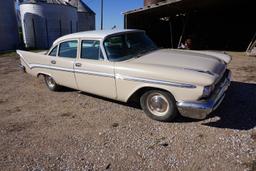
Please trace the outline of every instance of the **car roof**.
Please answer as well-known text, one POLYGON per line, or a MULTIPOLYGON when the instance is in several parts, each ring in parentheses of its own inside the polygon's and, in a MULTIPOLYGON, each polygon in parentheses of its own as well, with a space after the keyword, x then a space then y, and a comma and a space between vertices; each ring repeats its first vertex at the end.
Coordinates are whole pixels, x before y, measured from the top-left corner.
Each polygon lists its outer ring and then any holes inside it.
POLYGON ((130 32, 142 32, 142 30, 134 29, 114 29, 112 30, 99 30, 89 31, 79 32, 71 34, 66 35, 61 37, 56 40, 55 40, 53 44, 55 45, 55 44, 64 40, 70 39, 85 38, 103 39, 108 36, 110 35, 123 33, 130 32))

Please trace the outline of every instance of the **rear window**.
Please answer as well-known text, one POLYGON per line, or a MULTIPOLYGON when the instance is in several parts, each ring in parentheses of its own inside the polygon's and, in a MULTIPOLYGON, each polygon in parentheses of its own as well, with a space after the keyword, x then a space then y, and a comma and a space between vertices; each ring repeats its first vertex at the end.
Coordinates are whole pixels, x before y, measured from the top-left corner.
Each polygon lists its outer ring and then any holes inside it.
POLYGON ((59 49, 59 55, 58 55, 59 57, 72 58, 76 58, 77 56, 77 44, 78 44, 77 40, 72 40, 74 41, 69 41, 61 43, 59 49))
POLYGON ((56 56, 57 52, 57 47, 59 46, 55 46, 49 54, 49 56, 56 56))

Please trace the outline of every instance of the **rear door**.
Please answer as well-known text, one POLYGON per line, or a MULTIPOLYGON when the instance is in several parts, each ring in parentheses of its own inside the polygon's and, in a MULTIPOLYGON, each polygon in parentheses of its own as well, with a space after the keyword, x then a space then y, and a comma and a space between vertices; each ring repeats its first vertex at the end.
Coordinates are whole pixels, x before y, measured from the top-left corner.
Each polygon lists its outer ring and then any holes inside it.
POLYGON ((51 74, 54 79, 56 82, 57 83, 64 86, 72 88, 77 89, 77 86, 75 78, 74 69, 74 64, 77 57, 77 54, 78 40, 68 40, 60 43, 58 47, 58 51, 56 56, 52 55, 51 60, 52 73, 51 74))
POLYGON ((107 61, 103 56, 101 47, 100 42, 100 40, 81 40, 80 49, 80 58, 78 58, 74 66, 76 78, 79 90, 81 90, 90 93, 114 99, 116 98, 116 89, 114 73, 114 63, 112 62, 107 61))

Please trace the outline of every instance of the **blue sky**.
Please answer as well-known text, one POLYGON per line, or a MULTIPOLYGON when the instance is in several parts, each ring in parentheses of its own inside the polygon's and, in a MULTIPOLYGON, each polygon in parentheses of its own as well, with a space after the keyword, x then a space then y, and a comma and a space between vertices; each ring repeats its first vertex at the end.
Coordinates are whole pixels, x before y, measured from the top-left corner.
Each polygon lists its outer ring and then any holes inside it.
MULTIPOLYGON (((124 18, 122 14, 122 12, 126 12, 126 11, 138 8, 143 7, 143 0, 103 0, 104 4, 104 29, 111 29, 115 24, 117 27, 118 28, 123 28, 123 22, 124 18)), ((100 1, 102 0, 83 0, 96 14, 96 29, 99 29, 100 27, 100 1)))

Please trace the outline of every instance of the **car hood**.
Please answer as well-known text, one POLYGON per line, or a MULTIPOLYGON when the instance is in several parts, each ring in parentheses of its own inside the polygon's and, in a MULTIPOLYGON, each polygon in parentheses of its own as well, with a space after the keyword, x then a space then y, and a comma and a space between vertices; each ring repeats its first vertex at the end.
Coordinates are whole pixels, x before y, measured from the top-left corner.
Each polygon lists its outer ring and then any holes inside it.
POLYGON ((210 53, 208 53, 204 51, 186 51, 182 50, 164 49, 160 49, 134 59, 129 62, 134 63, 150 65, 154 65, 166 67, 180 68, 181 69, 190 70, 207 73, 214 75, 221 75, 226 68, 226 65, 224 59, 223 60, 220 56, 214 55, 218 53, 208 52, 210 53))

